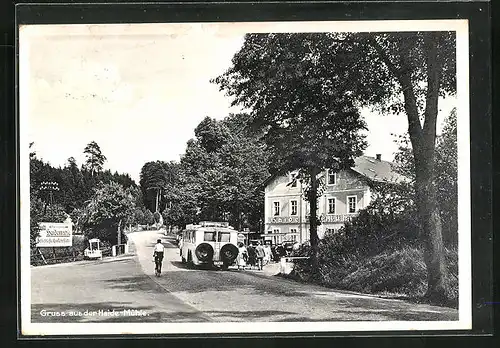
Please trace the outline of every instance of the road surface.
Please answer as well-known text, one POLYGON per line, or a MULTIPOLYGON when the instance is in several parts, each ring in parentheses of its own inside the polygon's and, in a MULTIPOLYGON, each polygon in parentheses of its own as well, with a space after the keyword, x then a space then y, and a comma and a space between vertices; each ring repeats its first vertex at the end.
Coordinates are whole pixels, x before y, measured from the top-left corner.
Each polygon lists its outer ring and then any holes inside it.
POLYGON ((232 270, 224 271, 191 269, 180 263, 179 250, 159 231, 146 231, 129 234, 132 255, 95 261, 78 262, 72 264, 32 267, 32 322, 240 322, 335 321, 458 320, 458 311, 454 309, 406 302, 401 300, 383 299, 378 297, 329 289, 313 285, 300 283, 274 276, 276 267, 272 266, 264 271, 244 271, 232 270), (162 276, 158 278, 154 276, 153 247, 159 237, 166 247, 162 276))

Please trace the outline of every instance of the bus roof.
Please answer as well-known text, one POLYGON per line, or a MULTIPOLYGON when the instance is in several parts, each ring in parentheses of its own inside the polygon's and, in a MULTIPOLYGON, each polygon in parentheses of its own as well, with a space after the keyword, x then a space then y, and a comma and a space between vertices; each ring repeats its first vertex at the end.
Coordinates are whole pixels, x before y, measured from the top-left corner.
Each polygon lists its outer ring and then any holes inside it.
POLYGON ((207 221, 203 221, 198 224, 190 224, 186 225, 186 229, 196 229, 204 227, 219 227, 233 229, 233 227, 229 226, 229 223, 227 222, 215 222, 207 221))

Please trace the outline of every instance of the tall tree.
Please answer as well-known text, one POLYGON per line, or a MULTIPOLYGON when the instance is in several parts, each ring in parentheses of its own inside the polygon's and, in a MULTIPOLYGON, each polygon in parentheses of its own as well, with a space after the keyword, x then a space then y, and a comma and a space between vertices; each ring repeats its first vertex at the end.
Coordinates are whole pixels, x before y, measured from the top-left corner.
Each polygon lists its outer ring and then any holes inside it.
POLYGON ((425 251, 425 258, 428 274, 428 285, 427 296, 438 300, 446 297, 446 270, 444 256, 441 219, 439 214, 437 194, 435 186, 436 128, 439 98, 456 93, 456 77, 455 34, 447 32, 408 32, 406 33, 379 33, 325 34, 331 41, 329 48, 322 56, 324 64, 332 70, 331 76, 336 76, 339 70, 344 71, 346 76, 341 82, 343 86, 361 105, 372 106, 384 113, 388 112, 405 114, 408 121, 408 131, 411 143, 415 168, 415 188, 418 214, 421 222, 421 238, 425 251))
POLYGON ((238 104, 250 110, 253 126, 264 131, 263 138, 267 147, 270 169, 273 174, 282 174, 299 168, 299 178, 309 184, 306 195, 310 205, 310 237, 313 267, 317 269, 318 243, 317 227, 320 223, 317 216, 318 196, 321 184, 318 178, 322 170, 327 169, 337 170, 350 167, 354 164, 354 158, 362 154, 366 144, 359 131, 365 128, 365 124, 346 90, 338 86, 343 72, 339 71, 332 76, 319 58, 328 48, 328 41, 316 34, 246 34, 243 46, 232 59, 232 65, 225 73, 213 80, 228 95, 233 97, 233 105, 238 104))
POLYGON ((85 158, 86 156, 85 168, 90 171, 92 177, 96 173, 102 171, 103 165, 107 159, 102 153, 99 145, 94 141, 87 144, 84 150, 85 158))

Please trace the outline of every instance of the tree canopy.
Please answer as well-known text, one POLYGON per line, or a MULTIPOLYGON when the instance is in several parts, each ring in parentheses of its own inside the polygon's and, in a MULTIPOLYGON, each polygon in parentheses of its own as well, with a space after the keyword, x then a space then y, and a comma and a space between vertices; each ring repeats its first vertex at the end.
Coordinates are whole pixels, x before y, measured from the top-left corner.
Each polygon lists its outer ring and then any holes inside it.
POLYGON ((233 105, 237 104, 250 109, 251 123, 254 128, 261 130, 266 147, 270 169, 273 174, 282 174, 299 169, 298 177, 309 184, 306 196, 311 205, 311 244, 317 252, 317 224, 319 224, 316 214, 318 191, 317 175, 325 168, 336 170, 351 167, 354 163, 354 158, 362 154, 366 144, 360 130, 366 129, 366 125, 347 90, 343 89, 337 82, 342 79, 343 72, 329 69, 322 60, 322 54, 329 49, 328 37, 316 34, 246 34, 243 46, 232 59, 232 65, 224 74, 212 80, 233 99, 233 105))
MULTIPOLYGON (((232 65, 224 74, 212 80, 233 99, 233 103, 249 109, 255 125, 266 130, 266 143, 275 159, 274 171, 283 171, 298 166, 328 166, 336 156, 340 167, 349 165, 354 157, 365 147, 356 130, 364 128, 356 107, 369 106, 383 113, 406 114, 415 167, 415 191, 428 272, 428 296, 437 297, 445 296, 446 290, 441 218, 438 212, 434 178, 436 127, 439 98, 456 92, 455 34, 448 32, 398 32, 394 33, 315 33, 247 34, 242 48, 233 56, 232 65), (337 123, 328 123, 337 116, 337 123), (326 132, 332 126, 332 134, 326 132)), ((316 246, 315 216, 317 189, 315 181, 315 171, 309 170, 311 182, 309 200, 311 204, 311 246, 316 246)))

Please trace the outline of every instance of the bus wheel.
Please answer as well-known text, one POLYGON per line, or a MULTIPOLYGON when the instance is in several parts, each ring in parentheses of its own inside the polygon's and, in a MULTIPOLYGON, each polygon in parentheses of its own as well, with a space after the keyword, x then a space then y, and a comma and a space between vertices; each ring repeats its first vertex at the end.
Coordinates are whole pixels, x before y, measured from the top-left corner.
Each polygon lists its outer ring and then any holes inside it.
POLYGON ((181 257, 181 262, 182 264, 186 264, 186 259, 183 257, 181 257))

